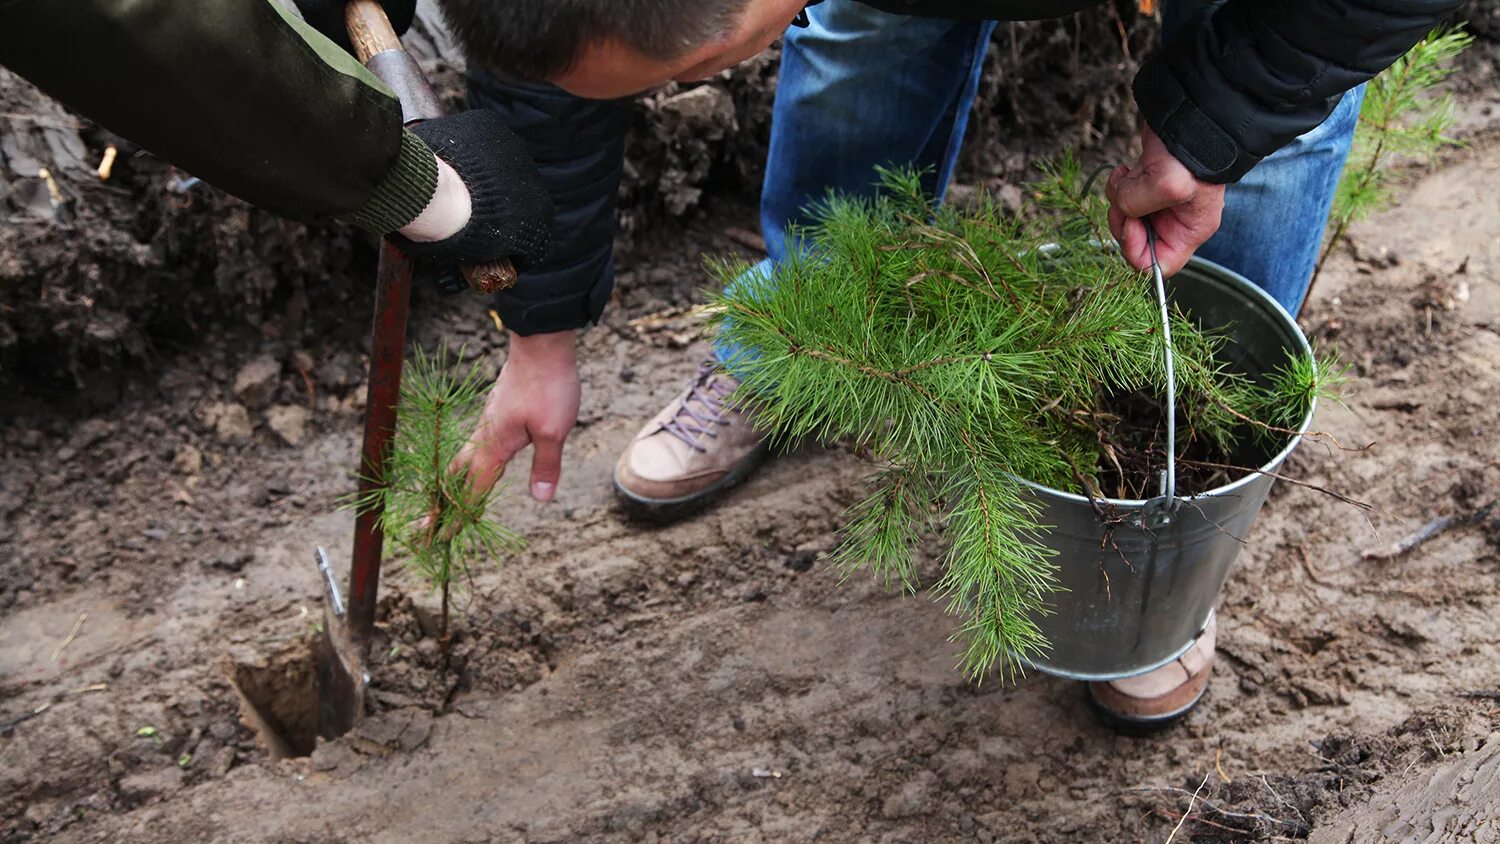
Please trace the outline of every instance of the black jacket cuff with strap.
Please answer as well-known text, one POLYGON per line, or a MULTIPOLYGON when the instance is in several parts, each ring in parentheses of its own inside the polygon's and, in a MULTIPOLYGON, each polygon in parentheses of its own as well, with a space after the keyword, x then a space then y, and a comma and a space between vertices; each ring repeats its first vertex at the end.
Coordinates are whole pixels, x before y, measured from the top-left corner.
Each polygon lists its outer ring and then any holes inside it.
POLYGON ((1133 87, 1143 117, 1169 148, 1199 179, 1215 183, 1236 182, 1264 158, 1324 122, 1343 94, 1374 77, 1393 63, 1460 5, 1459 0, 1231 0, 1214 4, 1194 15, 1165 47, 1142 66, 1133 87))

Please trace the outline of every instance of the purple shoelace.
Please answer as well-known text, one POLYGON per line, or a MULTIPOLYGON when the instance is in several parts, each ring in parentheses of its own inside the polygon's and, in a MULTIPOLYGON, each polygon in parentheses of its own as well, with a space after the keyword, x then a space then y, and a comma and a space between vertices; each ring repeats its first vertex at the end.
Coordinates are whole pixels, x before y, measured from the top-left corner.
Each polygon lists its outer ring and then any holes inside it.
POLYGON ((699 440, 704 435, 715 438, 719 436, 712 426, 729 424, 730 419, 723 414, 723 402, 734 389, 722 383, 726 380, 720 377, 715 363, 702 364, 678 412, 663 426, 666 431, 702 454, 707 449, 699 440), (695 405, 704 410, 701 414, 695 405))

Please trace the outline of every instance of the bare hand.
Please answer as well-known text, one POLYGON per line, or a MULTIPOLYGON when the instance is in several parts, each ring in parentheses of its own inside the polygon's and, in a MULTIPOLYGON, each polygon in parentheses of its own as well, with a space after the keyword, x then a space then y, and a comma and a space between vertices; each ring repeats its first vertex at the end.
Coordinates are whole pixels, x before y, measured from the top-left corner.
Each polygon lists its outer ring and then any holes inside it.
POLYGON ((457 466, 467 466, 471 488, 477 492, 487 491, 501 478, 513 457, 528 444, 534 446, 530 483, 531 496, 541 502, 553 499, 560 479, 564 441, 577 423, 581 392, 575 349, 575 333, 567 331, 526 337, 511 335, 509 356, 490 395, 478 426, 456 460, 457 466))
POLYGON ((1142 133, 1142 154, 1134 166, 1122 165, 1110 174, 1106 192, 1111 204, 1108 215, 1109 225, 1127 263, 1141 271, 1151 268, 1151 257, 1143 218, 1149 216, 1157 235, 1157 252, 1164 274, 1170 276, 1181 270, 1196 251, 1218 230, 1224 205, 1225 186, 1200 181, 1173 156, 1149 125, 1142 133))

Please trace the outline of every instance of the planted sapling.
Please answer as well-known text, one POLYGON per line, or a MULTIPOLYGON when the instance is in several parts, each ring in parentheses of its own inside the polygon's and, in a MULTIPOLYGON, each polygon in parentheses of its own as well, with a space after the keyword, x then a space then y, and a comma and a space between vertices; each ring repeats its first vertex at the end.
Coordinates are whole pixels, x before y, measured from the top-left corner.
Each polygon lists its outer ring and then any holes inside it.
POLYGON ((386 463, 385 484, 355 503, 360 509, 383 504, 380 525, 403 559, 405 566, 421 575, 441 596, 440 641, 447 649, 451 593, 471 581, 474 569, 485 562, 498 560, 520 549, 521 538, 494 520, 487 511, 495 490, 477 494, 470 489, 466 469, 453 464, 477 422, 486 399, 488 382, 475 364, 461 374, 461 367, 444 351, 429 356, 418 348, 409 364, 402 384, 396 433, 386 463))

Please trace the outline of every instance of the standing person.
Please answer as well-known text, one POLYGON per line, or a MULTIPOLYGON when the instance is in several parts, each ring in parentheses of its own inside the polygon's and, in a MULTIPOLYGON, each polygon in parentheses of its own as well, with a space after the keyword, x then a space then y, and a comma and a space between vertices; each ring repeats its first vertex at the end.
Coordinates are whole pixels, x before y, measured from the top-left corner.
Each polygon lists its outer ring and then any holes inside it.
MULTIPOLYGON (((0 0, 0 62, 91 118, 246 200, 296 219, 345 220, 397 240, 414 258, 439 267, 513 257, 524 274, 495 304, 512 335, 508 359, 465 457, 476 486, 493 485, 517 451, 534 445, 530 490, 541 501, 556 494, 564 441, 576 422, 580 394, 573 331, 599 318, 612 286, 612 239, 625 124, 619 99, 673 79, 704 79, 761 51, 787 31, 762 208, 770 262, 787 255, 786 231, 807 201, 831 190, 865 195, 882 163, 932 168, 929 189, 940 198, 953 171, 994 21, 1060 16, 1097 4, 1089 0, 441 0, 474 63, 470 100, 482 109, 405 128, 392 94, 343 50, 343 0, 296 0, 308 23, 290 17, 274 0, 69 0, 0 0)), ((1169 0, 1167 45, 1144 64, 1133 86, 1144 124, 1141 157, 1109 176, 1110 224, 1128 263, 1148 266, 1144 217, 1154 218, 1164 269, 1175 273, 1197 250, 1260 282, 1292 311, 1301 303, 1358 108, 1357 87, 1394 61, 1460 3, 1456 0, 1169 0)), ((736 382, 712 359, 623 452, 615 486, 632 508, 659 517, 679 516, 709 502, 758 467, 769 449, 752 418, 723 403, 736 382)), ((1091 687, 1092 699, 1109 718, 1140 729, 1170 725, 1200 700, 1213 664, 1213 622, 1185 657, 1149 675, 1091 687)), ((381 0, 399 27, 411 19, 416 0, 381 0)))
MULTIPOLYGON (((503 12, 482 0, 443 0, 478 69, 471 74, 471 101, 496 111, 529 142, 547 172, 563 214, 590 222, 557 234, 568 247, 551 252, 544 273, 501 299, 535 298, 535 332, 564 331, 598 318, 611 284, 609 253, 623 127, 619 105, 606 102, 672 79, 704 78, 759 50, 796 16, 785 36, 760 215, 769 255, 755 279, 792 249, 786 234, 811 201, 833 191, 870 196, 880 164, 925 167, 928 192, 941 199, 953 174, 996 20, 1062 16, 1096 4, 1095 0, 823 0, 810 4, 780 0, 661 1, 645 16, 636 5, 583 0, 571 5, 577 29, 557 29, 537 2, 511 2, 503 12)), ((1140 270, 1150 267, 1143 218, 1152 217, 1164 270, 1174 274, 1196 252, 1254 280, 1294 314, 1305 297, 1342 166, 1349 151, 1365 82, 1393 62, 1458 5, 1454 0, 1315 0, 1280 4, 1246 0, 1166 0, 1163 49, 1145 62, 1133 85, 1143 121, 1140 158, 1109 176, 1110 225, 1126 260, 1140 270)), ((771 449, 751 415, 724 402, 738 384, 725 367, 735 350, 719 347, 671 402, 629 443, 618 460, 613 483, 628 510, 656 520, 678 518, 701 508, 755 471, 771 449)), ((1138 732, 1165 728, 1183 717, 1203 697, 1214 661, 1216 625, 1213 618, 1181 659, 1140 677, 1089 685, 1090 699, 1108 723, 1138 732)), ((547 410, 544 392, 576 378, 570 362, 534 361, 535 404, 514 394, 493 403, 469 450, 477 482, 491 484, 526 440, 524 416, 548 426, 549 442, 538 442, 532 477, 534 494, 549 496, 555 487, 566 420, 547 410)))

